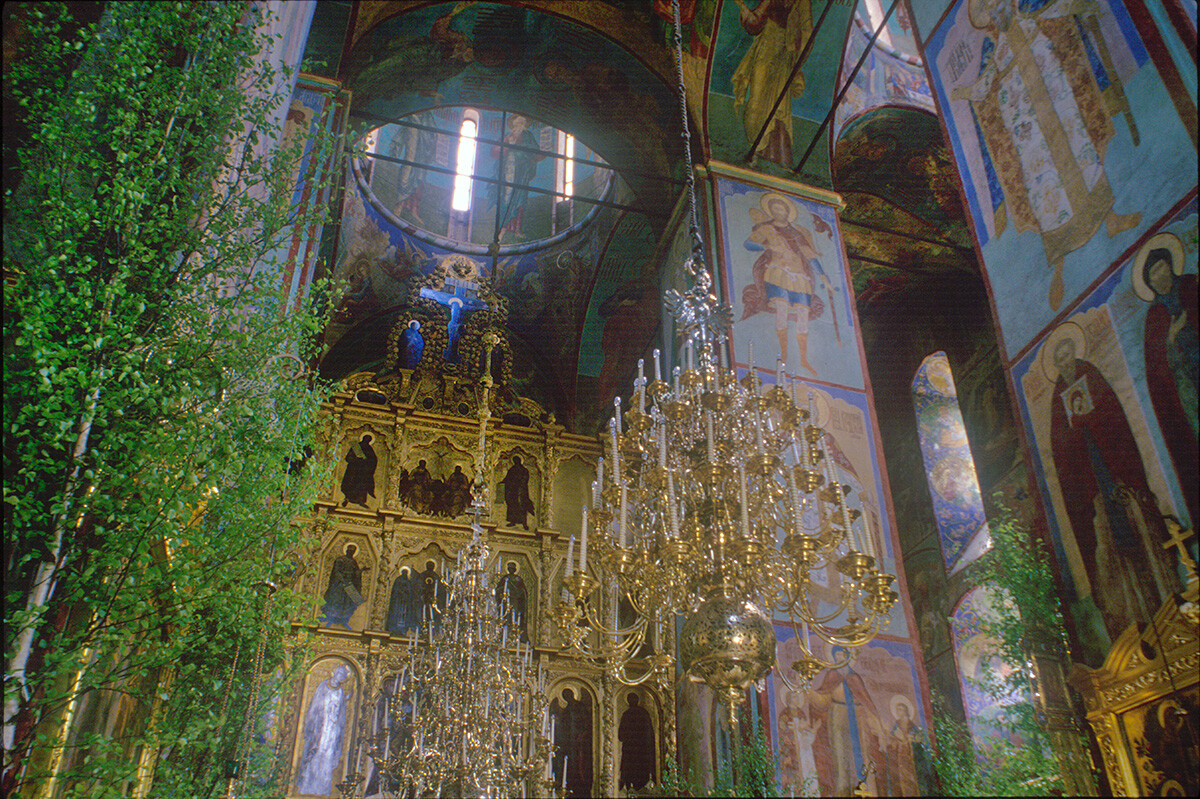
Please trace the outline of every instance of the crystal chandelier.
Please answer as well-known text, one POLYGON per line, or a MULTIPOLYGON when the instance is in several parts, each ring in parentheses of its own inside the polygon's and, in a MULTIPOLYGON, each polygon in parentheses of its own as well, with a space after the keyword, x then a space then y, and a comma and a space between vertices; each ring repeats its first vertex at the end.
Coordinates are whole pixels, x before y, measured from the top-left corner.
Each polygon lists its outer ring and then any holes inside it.
POLYGON ((658 349, 654 353, 654 380, 646 380, 642 361, 627 410, 618 396, 606 446, 584 517, 577 563, 572 540, 564 582, 569 597, 555 611, 566 644, 579 655, 600 659, 613 677, 629 685, 668 672, 674 658, 663 652, 643 662, 635 659, 652 630, 673 629, 676 615, 685 618, 677 648, 684 673, 718 692, 735 723, 734 709, 746 686, 764 677, 775 665, 774 619, 790 621, 803 654, 779 673, 790 687, 805 686, 820 670, 844 664, 850 650, 868 642, 884 627, 898 594, 891 587, 894 577, 876 569, 879 553, 859 509, 850 508, 849 491, 831 451, 832 440, 820 426, 811 393, 802 402, 777 361, 775 385, 767 389, 750 352, 748 373, 741 379, 725 362, 724 346, 732 312, 714 296, 698 228, 682 66, 680 22, 675 1, 675 45, 686 165, 691 255, 683 265, 689 291, 667 291, 663 302, 684 335, 681 356, 669 382, 663 378, 658 349), (598 586, 633 612, 633 620, 602 619, 590 602, 598 586), (824 641, 837 656, 821 657, 810 645, 814 637, 824 641))
POLYGON ((490 553, 479 526, 475 525, 475 536, 462 553, 449 587, 447 608, 436 636, 430 627, 425 643, 410 639, 408 660, 394 681, 394 691, 381 697, 386 706, 385 726, 367 751, 397 796, 504 797, 545 793, 551 754, 544 672, 533 665, 531 645, 523 645, 501 620, 495 609, 493 580, 485 567, 490 553))
POLYGON ((397 796, 494 797, 552 795, 548 699, 541 664, 534 666, 532 645, 520 642, 519 633, 504 622, 512 617, 503 595, 497 608, 495 581, 486 568, 491 554, 478 518, 483 508, 482 491, 491 352, 498 339, 490 332, 484 338, 488 367, 484 372, 480 409, 479 464, 474 487, 472 540, 462 551, 449 582, 444 614, 425 623, 423 635, 410 638, 401 670, 393 676, 391 692, 381 690, 375 701, 385 706, 383 729, 378 731, 366 750, 382 779, 397 796))

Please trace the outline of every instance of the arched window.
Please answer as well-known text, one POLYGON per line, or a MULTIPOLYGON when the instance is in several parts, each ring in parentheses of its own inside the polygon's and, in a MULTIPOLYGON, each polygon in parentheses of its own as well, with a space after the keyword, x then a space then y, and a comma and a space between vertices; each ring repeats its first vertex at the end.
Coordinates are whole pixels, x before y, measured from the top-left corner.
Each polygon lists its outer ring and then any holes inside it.
POLYGON ((456 161, 456 171, 451 206, 454 211, 466 213, 470 211, 479 123, 479 113, 473 109, 464 109, 463 116, 460 127, 456 161))
POLYGON ((936 352, 925 359, 914 377, 911 388, 918 433, 946 569, 952 574, 980 556, 990 547, 990 539, 978 481, 948 360, 944 352, 936 352))

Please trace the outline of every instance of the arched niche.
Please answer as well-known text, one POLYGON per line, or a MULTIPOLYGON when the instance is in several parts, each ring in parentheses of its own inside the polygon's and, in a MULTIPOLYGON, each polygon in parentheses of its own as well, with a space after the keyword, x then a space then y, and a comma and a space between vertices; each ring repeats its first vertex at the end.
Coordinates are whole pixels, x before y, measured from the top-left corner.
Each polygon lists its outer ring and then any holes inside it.
POLYGON ((315 594, 322 600, 316 611, 317 625, 339 629, 361 631, 367 626, 374 597, 375 584, 374 571, 379 565, 380 559, 375 540, 364 532, 339 529, 322 549, 316 576, 315 594))
MULTIPOLYGON (((538 605, 539 579, 535 564, 525 552, 500 550, 494 553, 487 566, 495 575, 495 595, 492 608, 499 616, 502 601, 512 603, 514 614, 524 613, 524 625, 519 624, 519 618, 514 618, 526 636, 526 643, 534 639, 540 612, 538 605)), ((510 628, 507 637, 508 644, 513 644, 513 636, 519 632, 510 628)))
POLYGON ((625 689, 616 699, 618 720, 615 739, 617 779, 619 790, 644 788, 648 783, 661 784, 663 763, 662 731, 663 727, 663 714, 661 700, 654 692, 642 687, 625 689))
POLYGON ((561 461, 554 477, 554 483, 552 504, 549 510, 549 525, 567 535, 574 533, 578 537, 581 526, 583 505, 590 502, 591 485, 596 476, 595 462, 580 454, 574 454, 561 461))
POLYGON ((296 796, 337 796, 336 785, 355 764, 349 761, 356 742, 354 732, 357 725, 359 697, 362 684, 362 674, 356 663, 346 658, 331 656, 317 659, 308 669, 301 696, 288 792, 296 796))
POLYGON ((518 445, 500 450, 493 476, 496 493, 492 516, 499 526, 533 529, 544 523, 544 509, 541 501, 542 473, 541 467, 535 454, 523 446, 518 445), (523 500, 524 496, 519 487, 521 482, 526 482, 529 505, 525 508, 528 512, 523 523, 519 506, 514 503, 510 506, 509 500, 523 500), (527 470, 527 480, 521 480, 519 468, 527 470))
POLYGON ((568 797, 588 797, 596 795, 599 772, 600 727, 599 706, 595 687, 577 677, 564 677, 552 683, 548 693, 551 698, 550 711, 552 722, 551 740, 556 749, 552 764, 552 773, 556 785, 565 790, 568 797))
POLYGON ((388 447, 386 434, 372 424, 353 424, 345 428, 338 450, 338 458, 332 495, 337 506, 345 510, 365 512, 379 510, 386 490, 388 469, 388 447))

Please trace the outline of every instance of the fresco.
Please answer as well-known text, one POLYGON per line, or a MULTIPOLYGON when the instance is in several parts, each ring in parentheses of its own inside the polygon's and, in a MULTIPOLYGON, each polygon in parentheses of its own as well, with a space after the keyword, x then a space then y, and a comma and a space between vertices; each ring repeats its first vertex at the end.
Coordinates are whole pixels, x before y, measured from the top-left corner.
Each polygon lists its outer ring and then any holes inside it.
MULTIPOLYGON (((989 619, 994 617, 994 608, 999 599, 995 593, 983 587, 976 587, 966 594, 955 609, 950 619, 961 688, 967 720, 973 735, 980 740, 1002 734, 996 722, 1006 706, 1028 700, 1022 693, 1002 690, 992 681, 1008 678, 1014 670, 1012 666, 1003 663, 998 653, 1000 644, 985 631, 989 619)), ((1014 739, 1012 743, 1021 744, 1020 739, 1014 739)))
MULTIPOLYGON (((892 523, 887 516, 873 428, 870 424, 864 395, 859 392, 821 386, 796 380, 795 391, 801 405, 810 401, 806 398, 812 393, 811 406, 817 425, 826 430, 824 445, 828 450, 842 483, 850 486, 849 505, 862 511, 870 530, 870 541, 864 545, 879 563, 879 569, 897 575, 897 552, 892 523)), ((840 595, 841 576, 832 566, 814 575, 817 584, 815 594, 821 602, 832 603, 825 610, 831 610, 840 595)), ((883 632, 898 637, 910 635, 907 590, 898 579, 897 584, 901 599, 892 610, 889 623, 883 632)), ((773 374, 760 374, 767 386, 775 383, 773 374)), ((805 520, 815 525, 817 520, 806 515, 805 520)), ((861 525, 856 525, 856 531, 861 531, 861 525)))
MULTIPOLYGON (((482 254, 454 256, 470 260, 475 283, 486 283, 508 302, 508 327, 513 349, 513 392, 537 401, 570 430, 586 424, 599 408, 596 386, 602 383, 610 401, 620 384, 618 345, 645 349, 657 320, 656 266, 645 257, 652 249, 654 231, 645 218, 601 208, 586 226, 576 225, 569 236, 505 248, 497 258, 482 254), (631 329, 644 329, 644 337, 628 336, 631 329)), ((453 252, 450 241, 419 232, 406 232, 395 223, 409 213, 431 216, 423 201, 392 214, 391 201, 403 206, 402 171, 376 178, 384 183, 383 198, 367 195, 362 163, 350 166, 340 234, 339 257, 332 276, 341 291, 324 334, 324 374, 337 380, 355 371, 384 371, 389 331, 419 304, 418 287, 453 252)))
POLYGON ((370 132, 367 148, 382 157, 365 160, 362 183, 369 185, 368 198, 385 217, 391 214, 402 229, 411 225, 417 235, 427 231, 435 243, 439 236, 485 247, 498 238, 501 245, 516 245, 559 236, 586 222, 599 208, 587 202, 611 191, 612 171, 596 163, 597 156, 581 142, 572 143, 572 202, 561 206, 557 183, 563 162, 554 157, 565 149, 558 130, 526 115, 453 106, 419 112, 370 132), (464 227, 456 214, 452 220, 451 201, 455 176, 434 170, 455 167, 461 122, 467 118, 477 121, 479 144, 474 154, 472 174, 480 179, 472 181, 469 222, 464 227), (521 184, 516 186, 493 184, 489 179, 521 184), (435 169, 422 169, 424 163, 435 169))
MULTIPOLYGON (((298 78, 284 121, 282 145, 285 149, 301 142, 300 160, 296 165, 292 201, 297 213, 305 214, 329 202, 329 162, 314 163, 318 136, 336 139, 343 127, 346 96, 338 91, 336 84, 306 75, 298 78)), ((314 279, 321 237, 319 228, 294 228, 268 258, 282 267, 281 283, 289 307, 296 308, 303 302, 314 279)))
POLYGON ((735 321, 731 334, 736 364, 748 365, 749 344, 753 344, 759 365, 769 366, 777 356, 783 358, 787 372, 860 389, 865 386, 854 325, 853 296, 849 284, 835 208, 793 195, 719 177, 716 181, 722 235, 723 277, 726 296, 733 307, 735 321))
POLYGON ((807 147, 812 133, 831 107, 845 38, 854 3, 848 0, 829 0, 832 5, 805 62, 789 86, 788 79, 807 43, 826 4, 809 0, 762 0, 756 3, 723 3, 711 68, 708 120, 713 152, 719 158, 736 163, 744 159, 760 130, 766 129, 756 152, 763 161, 782 166, 795 165, 807 147), (812 121, 810 125, 798 126, 795 118, 812 121), (786 90, 788 94, 776 109, 776 101, 786 90))
POLYGON ((1074 587, 1074 611, 1090 662, 1097 663, 1112 642, 1131 621, 1148 619, 1163 597, 1180 587, 1177 553, 1166 548, 1169 521, 1189 518, 1188 497, 1196 485, 1179 482, 1195 455, 1196 438, 1189 421, 1172 416, 1173 400, 1195 391, 1196 329, 1189 322, 1185 302, 1195 303, 1195 291, 1185 301, 1178 288, 1196 285, 1196 204, 1192 203, 1145 243, 1138 253, 1099 285, 1070 316, 1051 330, 1014 367, 1024 424, 1034 445, 1032 453, 1065 582, 1074 587), (1175 367, 1162 367, 1164 349, 1175 367))
POLYGON ((1122 4, 1107 0, 1080 6, 1066 0, 960 0, 928 41, 925 51, 961 175, 1008 352, 1015 355, 1062 308, 1094 280, 1098 269, 1113 262, 1195 185, 1196 146, 1122 4), (1012 263, 1029 264, 1029 269, 1011 270, 1012 263))
MULTIPOLYGON (((779 778, 785 792, 798 796, 848 796, 864 776, 867 795, 924 795, 929 793, 929 770, 923 745, 927 745, 926 701, 912 643, 878 638, 857 651, 853 660, 844 667, 819 673, 806 693, 794 691, 784 683, 777 668, 768 681, 772 706, 771 727, 780 761, 779 778)), ((787 664, 799 658, 801 649, 790 626, 776 625, 778 662, 787 664)), ((815 636, 811 644, 819 657, 829 659, 831 654, 815 636)))
POLYGON ((982 554, 987 541, 986 520, 980 489, 949 363, 944 352, 938 352, 928 357, 918 371, 912 386, 913 405, 933 510, 936 517, 945 566, 952 574, 968 562, 982 554), (968 545, 977 538, 983 543, 968 549, 968 545))
MULTIPOLYGON (((613 165, 641 175, 630 181, 636 194, 662 199, 665 187, 653 177, 667 174, 669 143, 675 139, 665 132, 676 130, 676 102, 668 84, 622 47, 570 19, 500 4, 442 2, 391 17, 360 34, 346 66, 346 86, 353 90, 354 109, 392 119, 439 105, 521 109, 555 127, 574 132, 613 165)), ((648 14, 639 29, 648 31, 648 14)))
MULTIPOLYGON (((901 50, 884 46, 877 40, 836 110, 832 130, 831 140, 836 142, 843 127, 851 119, 870 109, 887 105, 909 106, 936 113, 932 96, 921 60, 901 50)), ((843 86, 867 47, 874 26, 870 26, 856 13, 842 60, 840 81, 843 86)), ((905 6, 901 3, 889 24, 908 22, 905 6)), ((908 52, 916 53, 915 44, 907 37, 908 52)), ((897 44, 901 39, 893 34, 892 43, 897 44)))

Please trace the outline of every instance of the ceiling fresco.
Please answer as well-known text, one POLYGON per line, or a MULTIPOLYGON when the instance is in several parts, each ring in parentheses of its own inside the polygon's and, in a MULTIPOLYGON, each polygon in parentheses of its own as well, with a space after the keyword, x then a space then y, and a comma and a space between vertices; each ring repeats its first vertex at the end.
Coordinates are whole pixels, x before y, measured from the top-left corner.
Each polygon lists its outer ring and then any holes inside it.
MULTIPOLYGON (((354 137, 398 119, 439 118, 455 107, 524 115, 541 149, 545 149, 536 129, 568 131, 616 172, 619 191, 609 197, 629 207, 606 209, 568 239, 541 246, 542 232, 509 228, 498 259, 476 251, 487 246, 477 234, 463 252, 477 257, 493 288, 510 303, 509 332, 523 351, 512 369, 527 391, 569 426, 586 426, 617 390, 658 326, 659 269, 669 212, 681 194, 681 158, 670 0, 522 0, 518 3, 393 1, 356 3, 348 20, 351 48, 336 60, 339 76, 352 94, 351 122, 354 137), (619 328, 641 331, 631 338, 616 335, 619 328)), ((877 103, 924 105, 923 70, 912 54, 911 26, 904 15, 889 20, 890 46, 877 45, 851 90, 870 98, 833 116, 839 78, 864 49, 870 11, 848 0, 681 0, 684 64, 696 161, 715 159, 839 192, 846 201, 844 232, 860 303, 873 301, 924 275, 978 271, 938 122, 932 113, 877 103), (849 33, 859 49, 846 50, 849 33)), ((398 172, 383 209, 405 224, 396 225, 362 198, 352 199, 335 270, 364 302, 341 309, 341 325, 328 343, 340 374, 379 363, 385 350, 369 343, 403 314, 407 287, 455 246, 452 241, 418 240, 405 225, 431 221, 429 198, 413 199, 398 172)), ((387 144, 403 158, 421 148, 417 143, 387 144)), ((508 122, 487 128, 497 139, 508 122)), ((535 174, 548 170, 554 159, 544 159, 535 174)))
POLYGON ((834 185, 847 203, 843 216, 846 245, 860 305, 923 275, 927 276, 946 272, 979 273, 954 174, 936 116, 911 108, 884 107, 875 109, 847 122, 834 149, 834 185))
MULTIPOLYGON (((663 207, 675 193, 669 177, 679 162, 677 108, 672 78, 665 80, 629 50, 597 31, 560 15, 575 4, 553 4, 558 16, 530 8, 493 3, 446 2, 431 4, 389 4, 389 11, 411 9, 388 17, 359 34, 343 69, 343 81, 353 93, 352 121, 360 130, 436 106, 459 105, 521 112, 574 135, 622 173, 635 196, 647 208, 663 207)), ((640 26, 647 38, 655 25, 647 12, 640 26)))

